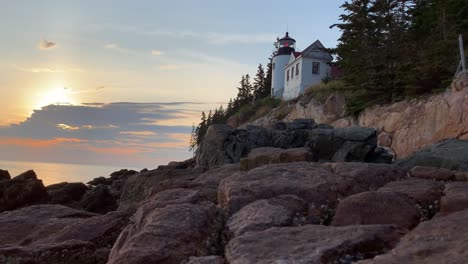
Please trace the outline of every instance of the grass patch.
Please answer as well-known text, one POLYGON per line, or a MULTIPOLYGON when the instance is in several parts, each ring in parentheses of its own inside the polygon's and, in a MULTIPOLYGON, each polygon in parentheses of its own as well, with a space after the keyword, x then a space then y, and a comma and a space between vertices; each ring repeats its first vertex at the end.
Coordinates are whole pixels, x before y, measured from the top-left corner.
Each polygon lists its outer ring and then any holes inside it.
POLYGON ((338 80, 332 80, 334 81, 323 82, 314 85, 304 90, 304 99, 308 100, 312 98, 313 98, 322 103, 324 103, 329 96, 334 93, 338 91, 342 92, 346 90, 344 81, 338 80))
POLYGON ((277 107, 281 104, 281 101, 282 100, 270 97, 268 97, 257 101, 252 104, 244 105, 236 114, 241 122, 239 123, 244 123, 253 121, 268 114, 271 110, 277 107))

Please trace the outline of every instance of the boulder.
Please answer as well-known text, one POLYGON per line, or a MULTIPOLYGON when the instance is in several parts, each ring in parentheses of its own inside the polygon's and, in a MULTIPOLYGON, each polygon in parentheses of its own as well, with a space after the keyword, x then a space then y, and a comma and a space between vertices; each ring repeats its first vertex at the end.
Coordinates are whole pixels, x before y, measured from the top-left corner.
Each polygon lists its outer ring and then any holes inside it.
POLYGON ((276 120, 272 122, 272 126, 270 126, 274 129, 279 130, 285 130, 287 129, 287 125, 284 121, 276 120))
POLYGON ((310 131, 308 131, 308 143, 313 153, 316 157, 320 157, 320 159, 325 160, 331 160, 333 156, 339 147, 339 144, 334 144, 333 137, 334 139, 334 133, 333 129, 322 129, 318 128, 310 131))
POLYGON ((456 181, 468 181, 468 172, 455 172, 454 179, 456 181))
POLYGON ((357 264, 384 264, 405 263, 438 264, 442 263, 459 264, 464 264, 468 258, 468 240, 466 239, 468 236, 468 210, 464 210, 441 217, 437 216, 431 220, 420 224, 408 234, 403 237, 394 249, 386 254, 377 256, 373 259, 360 262, 357 264))
POLYGON ((246 171, 254 168, 269 164, 286 163, 296 162, 301 161, 313 161, 314 158, 309 148, 299 148, 283 149, 267 147, 263 147, 252 150, 249 154, 247 158, 241 159, 240 165, 242 170, 246 171))
POLYGON ((409 230, 416 226, 420 221, 421 216, 415 202, 406 195, 401 193, 387 192, 374 192, 364 192, 347 197, 338 204, 335 215, 331 224, 335 226, 362 225, 393 224, 405 229, 409 230))
POLYGON ((144 200, 161 191, 178 188, 187 188, 195 178, 196 178, 201 174, 201 170, 197 169, 175 169, 173 170, 153 170, 133 175, 128 178, 122 188, 120 197, 118 210, 134 213, 144 200))
POLYGON ((424 166, 417 166, 410 170, 410 173, 412 177, 423 179, 427 179, 443 181, 449 181, 454 179, 455 177, 454 172, 450 170, 444 168, 440 168, 424 166))
POLYGON ((414 200, 417 204, 426 220, 433 217, 439 210, 440 206, 440 198, 442 197, 444 188, 445 187, 444 183, 438 181, 412 178, 408 178, 403 180, 391 182, 387 184, 383 187, 377 190, 380 192, 395 192, 402 193, 408 196, 414 200))
POLYGON ((21 181, 33 180, 37 180, 37 176, 35 172, 33 170, 29 170, 15 177, 16 180, 21 181))
POLYGON ((223 148, 225 143, 231 135, 233 130, 230 126, 226 125, 211 125, 208 129, 205 135, 202 143, 199 147, 197 151, 197 166, 204 168, 210 168, 223 165, 225 163, 225 151, 223 148))
POLYGON ((38 263, 63 264, 67 263, 76 264, 80 263, 89 264, 107 263, 107 256, 100 253, 111 247, 121 230, 127 223, 127 214, 115 212, 104 215, 99 215, 66 207, 61 205, 36 205, 0 214, 0 263, 38 263))
POLYGON ((371 128, 366 128, 355 126, 347 128, 323 129, 315 129, 307 132, 308 134, 308 143, 314 154, 317 158, 325 160, 331 160, 336 162, 345 161, 367 161, 377 146, 377 141, 376 130, 371 128))
POLYGON ((6 170, 1 170, 0 168, 0 181, 3 180, 10 180, 11 178, 11 177, 8 171, 6 170))
POLYGON ((217 253, 219 249, 218 241, 221 228, 220 213, 214 204, 208 202, 204 204, 193 204, 185 203, 168 205, 163 207, 159 204, 154 204, 150 201, 139 208, 132 218, 132 223, 123 230, 113 247, 109 257, 109 264, 128 263, 138 264, 142 263, 184 263, 192 256, 202 256, 213 255, 217 253))
POLYGON ((393 162, 395 155, 392 149, 391 149, 387 147, 382 147, 378 146, 371 152, 366 156, 366 162, 375 163, 383 163, 390 164, 393 162))
POLYGON ((450 183, 447 183, 445 187, 444 195, 441 200, 441 212, 445 214, 463 210, 468 209, 468 182, 454 182, 450 183))
POLYGON ((357 260, 373 257, 377 254, 384 252, 395 245, 401 234, 394 226, 388 225, 351 226, 341 227, 333 227, 318 225, 308 225, 299 227, 276 227, 257 232, 249 232, 232 239, 227 246, 225 253, 226 261, 231 264, 252 264, 287 263, 351 263, 357 260))
POLYGON ((355 126, 347 128, 332 128, 326 125, 322 125, 318 126, 312 119, 297 119, 287 123, 276 122, 275 125, 268 129, 263 127, 251 125, 247 125, 242 128, 234 129, 226 125, 214 125, 208 129, 203 141, 197 152, 197 167, 208 169, 218 167, 224 164, 233 163, 237 163, 255 149, 265 147, 280 148, 284 149, 310 147, 316 159, 339 161, 359 161, 382 162, 389 162, 387 157, 389 153, 385 151, 374 153, 374 151, 377 146, 377 131, 374 129, 355 126), (379 155, 386 155, 384 159, 379 159, 379 155))
POLYGON ((113 180, 124 177, 128 177, 137 174, 138 172, 134 170, 122 169, 118 171, 116 171, 110 174, 110 178, 113 180))
POLYGON ((112 184, 112 180, 110 178, 106 178, 102 176, 98 177, 97 177, 87 183, 88 184, 94 186, 96 186, 100 184, 104 185, 108 185, 112 184))
POLYGON ((405 172, 396 166, 383 164, 347 163, 325 164, 302 162, 294 162, 296 163, 267 165, 243 173, 239 173, 224 179, 220 184, 218 191, 218 198, 219 204, 230 215, 234 214, 244 206, 257 200, 272 198, 281 195, 295 195, 307 202, 314 204, 318 208, 336 205, 338 198, 342 198, 352 194, 377 189, 389 182, 405 177, 405 172))
POLYGON ((206 196, 208 200, 217 205, 218 199, 218 188, 219 184, 223 179, 228 177, 240 171, 240 164, 226 164, 219 168, 212 169, 205 172, 189 183, 187 187, 190 188, 200 190, 206 196))
POLYGON ((42 181, 37 179, 36 174, 32 170, 24 173, 10 180, 4 180, 0 181, 0 212, 17 209, 17 208, 29 205, 41 203, 45 202, 47 199, 47 193, 42 181))
POLYGON ((196 158, 194 157, 187 160, 179 162, 175 161, 170 162, 166 165, 162 165, 158 166, 159 171, 160 170, 167 169, 190 169, 195 167, 196 165, 196 158))
POLYGON ((430 145, 423 149, 412 154, 412 155, 400 160, 396 160, 396 164, 406 169, 410 169, 416 166, 426 166, 450 169, 451 170, 457 170, 468 171, 468 140, 449 139, 436 144, 430 145))
POLYGON ((392 139, 391 135, 385 132, 380 132, 378 136, 377 141, 378 146, 387 147, 391 147, 392 143, 392 139))
POLYGON ((195 204, 201 203, 209 199, 202 191, 194 189, 172 189, 160 192, 149 198, 148 201, 145 201, 142 206, 146 206, 146 203, 150 203, 152 208, 161 208, 169 205, 186 203, 195 204))
POLYGON ((104 185, 98 185, 87 192, 81 199, 78 203, 79 207, 87 211, 102 214, 104 214, 108 212, 113 211, 117 209, 117 204, 115 198, 111 194, 108 187, 104 185))
POLYGON ((298 118, 300 119, 295 119, 287 123, 287 129, 291 130, 304 129, 313 129, 317 127, 317 125, 313 119, 298 118))
POLYGON ((247 205, 231 217, 229 219, 226 224, 226 230, 228 237, 241 235, 250 231, 260 231, 265 230, 271 227, 290 226, 302 224, 306 222, 307 207, 305 202, 296 196, 290 195, 285 195, 265 200, 258 200, 247 205))
POLYGON ((190 257, 189 262, 188 260, 187 264, 223 264, 225 263, 223 258, 219 256, 205 256, 203 257, 190 257))
POLYGON ((64 183, 59 183, 47 186, 46 188, 49 198, 49 203, 56 204, 70 205, 80 200, 84 194, 88 191, 88 187, 82 183, 72 183, 62 182, 64 183))

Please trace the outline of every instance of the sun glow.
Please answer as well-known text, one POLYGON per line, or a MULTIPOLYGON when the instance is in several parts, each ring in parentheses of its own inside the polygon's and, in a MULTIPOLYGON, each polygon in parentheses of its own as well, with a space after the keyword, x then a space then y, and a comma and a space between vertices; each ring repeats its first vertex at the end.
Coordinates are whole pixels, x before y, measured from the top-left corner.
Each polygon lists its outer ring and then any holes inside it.
POLYGON ((53 104, 72 104, 74 103, 73 98, 72 98, 70 89, 67 88, 62 86, 61 88, 60 86, 51 89, 39 94, 35 109, 39 109, 45 106, 53 104))

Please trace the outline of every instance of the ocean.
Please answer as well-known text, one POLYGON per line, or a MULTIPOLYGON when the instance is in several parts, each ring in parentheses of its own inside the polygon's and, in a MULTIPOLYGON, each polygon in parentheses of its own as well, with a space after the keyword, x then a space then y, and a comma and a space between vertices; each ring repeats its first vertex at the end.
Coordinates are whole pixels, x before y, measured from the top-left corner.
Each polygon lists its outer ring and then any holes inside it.
MULTIPOLYGON (((0 169, 8 170, 12 177, 19 175, 21 173, 31 169, 35 171, 38 178, 42 180, 45 186, 56 183, 63 182, 81 182, 85 183, 96 177, 102 176, 107 177, 113 172, 122 169, 124 169, 119 167, 78 164, 54 163, 33 162, 7 161, 0 160, 0 169)), ((126 169, 140 170, 134 168, 125 168, 126 169)))

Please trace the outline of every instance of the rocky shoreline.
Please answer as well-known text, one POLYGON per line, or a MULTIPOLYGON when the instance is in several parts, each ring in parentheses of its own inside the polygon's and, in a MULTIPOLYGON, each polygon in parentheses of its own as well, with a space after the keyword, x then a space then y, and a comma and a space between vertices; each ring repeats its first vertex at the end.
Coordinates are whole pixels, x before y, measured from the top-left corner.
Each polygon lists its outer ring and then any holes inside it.
POLYGON ((468 256, 468 141, 449 140, 429 146, 404 160, 392 161, 391 151, 377 147, 377 132, 372 129, 358 127, 339 129, 317 124, 311 120, 300 119, 287 123, 279 123, 273 128, 250 127, 235 130, 224 126, 211 126, 196 158, 181 162, 174 162, 156 169, 139 171, 123 170, 87 183, 60 183, 45 187, 32 170, 12 178, 7 171, 0 170, 0 263, 23 264, 61 263, 110 264, 131 263, 203 263, 208 264, 239 263, 466 263, 468 256))

